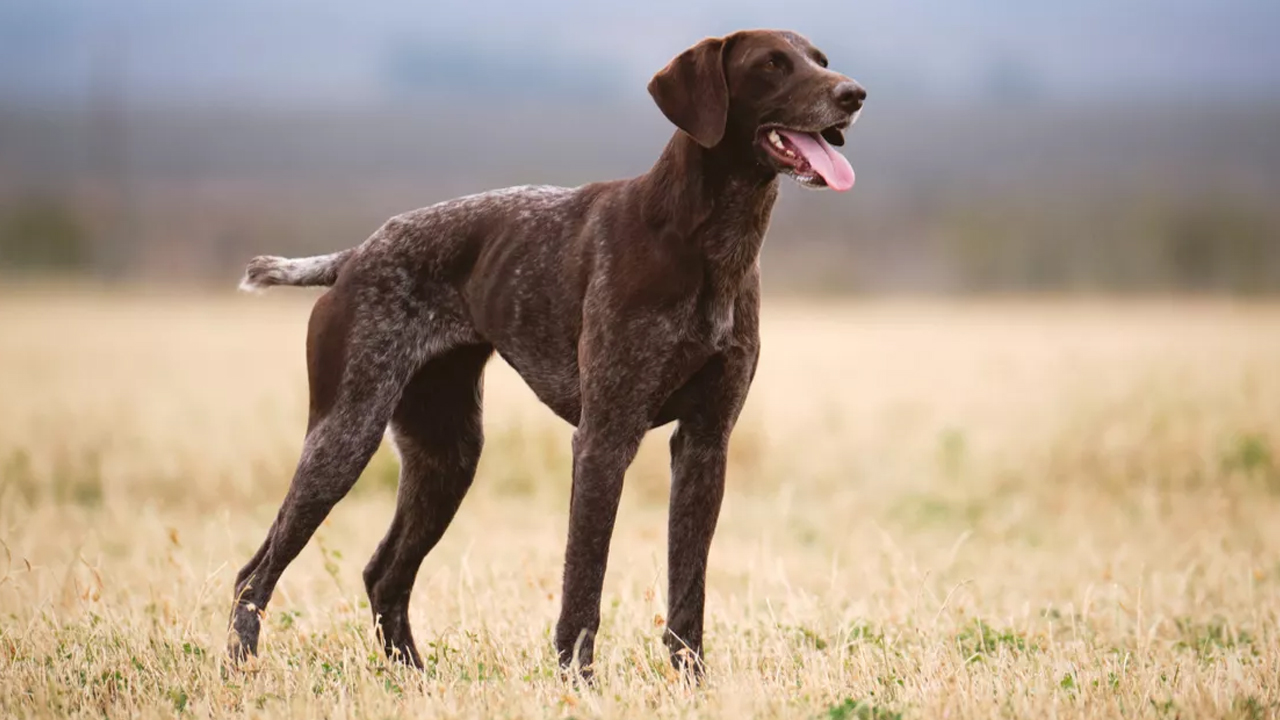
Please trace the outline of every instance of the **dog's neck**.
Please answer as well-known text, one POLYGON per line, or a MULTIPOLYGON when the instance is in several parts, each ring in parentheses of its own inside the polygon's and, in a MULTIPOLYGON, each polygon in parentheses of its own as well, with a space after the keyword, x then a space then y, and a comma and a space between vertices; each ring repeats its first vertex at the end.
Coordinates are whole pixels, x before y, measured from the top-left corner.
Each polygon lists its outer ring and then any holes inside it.
POLYGON ((749 143, 727 138, 714 148, 703 148, 685 133, 677 131, 652 169, 636 180, 641 195, 644 220, 662 241, 697 245, 707 262, 701 306, 711 330, 712 343, 719 343, 730 334, 735 322, 735 308, 738 296, 758 282, 757 263, 777 193, 777 172, 758 163, 749 143))
POLYGON ((730 276, 741 276, 756 263, 777 194, 777 172, 757 162, 749 142, 727 137, 715 148, 704 148, 683 131, 676 131, 659 158, 649 172, 637 179, 642 193, 645 222, 665 235, 700 244, 707 258, 730 276), (703 232, 705 227, 728 228, 728 233, 703 232))
POLYGON ((736 139, 727 138, 714 148, 704 148, 683 131, 676 131, 659 158, 648 173, 638 178, 645 198, 645 219, 652 226, 663 228, 681 235, 693 235, 708 218, 735 209, 746 211, 759 210, 761 205, 771 205, 776 196, 777 172, 759 163, 750 148, 743 150, 736 139))

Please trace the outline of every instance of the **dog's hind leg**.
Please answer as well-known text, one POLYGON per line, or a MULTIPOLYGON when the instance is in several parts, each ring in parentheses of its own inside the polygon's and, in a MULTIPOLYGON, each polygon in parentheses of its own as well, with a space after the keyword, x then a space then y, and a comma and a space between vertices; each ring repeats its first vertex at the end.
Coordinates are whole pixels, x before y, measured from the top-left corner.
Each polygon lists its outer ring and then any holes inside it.
POLYGON ((301 457, 284 501, 262 547, 237 576, 229 651, 235 660, 257 651, 261 611, 265 608, 284 569, 295 558, 336 503, 349 492, 378 446, 402 391, 423 359, 422 328, 405 315, 404 303, 381 301, 371 293, 361 296, 358 308, 354 288, 338 287, 319 300, 312 315, 308 340, 308 361, 311 390, 311 418, 301 457))
POLYGON ((387 656, 417 667, 422 667, 408 621, 408 606, 414 580, 425 555, 436 545, 451 522, 471 484, 483 444, 481 413, 482 375, 493 348, 487 344, 462 347, 424 364, 407 386, 394 413, 391 426, 401 460, 401 468, 396 511, 391 526, 364 571, 364 579, 375 621, 379 625, 387 656))

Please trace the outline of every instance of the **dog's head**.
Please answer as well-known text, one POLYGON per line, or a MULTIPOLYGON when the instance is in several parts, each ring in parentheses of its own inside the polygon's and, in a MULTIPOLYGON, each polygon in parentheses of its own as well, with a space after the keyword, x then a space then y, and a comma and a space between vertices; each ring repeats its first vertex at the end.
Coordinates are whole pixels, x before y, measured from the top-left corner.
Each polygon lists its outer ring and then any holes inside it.
POLYGON ((756 161, 776 172, 788 174, 804 186, 846 191, 854 184, 854 173, 846 158, 832 147, 844 145, 843 133, 858 116, 867 92, 849 77, 828 69, 826 56, 801 35, 790 31, 753 30, 734 33, 722 38, 708 38, 678 55, 649 82, 648 90, 666 117, 703 147, 715 148, 727 145, 731 151, 751 153, 756 161))

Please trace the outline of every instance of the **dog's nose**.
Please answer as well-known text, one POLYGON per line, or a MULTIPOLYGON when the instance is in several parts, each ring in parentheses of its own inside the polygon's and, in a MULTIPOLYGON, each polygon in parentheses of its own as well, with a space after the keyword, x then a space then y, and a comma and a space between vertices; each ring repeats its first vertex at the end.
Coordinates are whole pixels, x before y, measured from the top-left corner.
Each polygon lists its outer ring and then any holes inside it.
POLYGON ((866 90, 860 85, 853 81, 847 81, 839 84, 834 88, 835 99, 838 105, 843 109, 849 112, 855 112, 861 108, 867 95, 866 90))

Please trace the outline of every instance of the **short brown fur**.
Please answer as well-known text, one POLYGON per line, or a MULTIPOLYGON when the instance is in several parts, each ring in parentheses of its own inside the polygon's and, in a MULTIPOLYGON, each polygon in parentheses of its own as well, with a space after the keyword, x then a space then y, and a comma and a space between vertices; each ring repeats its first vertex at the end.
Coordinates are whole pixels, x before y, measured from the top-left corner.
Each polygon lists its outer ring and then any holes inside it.
POLYGON ((311 409, 304 449, 288 493, 264 543, 237 576, 230 648, 236 658, 256 652, 261 615, 281 574, 356 480, 390 426, 402 460, 397 509, 391 526, 363 575, 387 654, 420 667, 407 615, 413 580, 423 559, 444 533, 472 482, 482 445, 481 401, 484 366, 495 349, 515 368, 544 403, 575 426, 573 476, 561 615, 554 636, 561 664, 589 672, 600 615, 600 595, 624 473, 648 429, 673 421, 669 554, 669 610, 665 638, 677 667, 701 670, 706 562, 723 495, 728 442, 753 377, 759 352, 759 254, 777 192, 778 163, 760 145, 761 129, 777 125, 818 134, 838 145, 866 94, 855 82, 827 69, 822 54, 800 35, 780 31, 747 31, 705 40, 681 54, 655 76, 648 89, 661 110, 679 128, 651 170, 640 177, 573 188, 515 188, 459 199, 398 215, 357 248, 299 261, 260 256, 250 263, 244 286, 333 285, 313 309, 307 341, 311 409))

